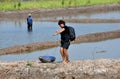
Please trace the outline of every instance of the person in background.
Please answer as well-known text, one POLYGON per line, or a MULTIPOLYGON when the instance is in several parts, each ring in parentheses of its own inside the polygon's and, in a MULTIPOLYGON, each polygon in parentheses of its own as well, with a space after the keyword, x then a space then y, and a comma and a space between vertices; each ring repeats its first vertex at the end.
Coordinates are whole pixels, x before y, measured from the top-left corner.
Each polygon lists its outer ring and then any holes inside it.
POLYGON ((70 39, 69 34, 69 30, 65 23, 65 21, 61 20, 58 21, 58 25, 59 25, 61 29, 56 31, 55 34, 52 35, 55 36, 59 34, 61 35, 61 44, 60 51, 62 58, 62 63, 65 64, 69 62, 69 60, 68 49, 70 44, 70 40, 68 39, 70 39))
POLYGON ((27 21, 27 25, 28 31, 31 31, 32 30, 33 20, 31 14, 28 14, 27 21))

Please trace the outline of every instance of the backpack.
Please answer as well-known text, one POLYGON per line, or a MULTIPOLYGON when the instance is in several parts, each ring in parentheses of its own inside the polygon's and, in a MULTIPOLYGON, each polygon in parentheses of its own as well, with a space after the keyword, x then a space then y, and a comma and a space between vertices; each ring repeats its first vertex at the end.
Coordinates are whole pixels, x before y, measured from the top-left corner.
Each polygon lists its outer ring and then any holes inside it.
POLYGON ((75 31, 73 27, 70 26, 68 27, 69 31, 70 41, 74 41, 76 37, 75 31))

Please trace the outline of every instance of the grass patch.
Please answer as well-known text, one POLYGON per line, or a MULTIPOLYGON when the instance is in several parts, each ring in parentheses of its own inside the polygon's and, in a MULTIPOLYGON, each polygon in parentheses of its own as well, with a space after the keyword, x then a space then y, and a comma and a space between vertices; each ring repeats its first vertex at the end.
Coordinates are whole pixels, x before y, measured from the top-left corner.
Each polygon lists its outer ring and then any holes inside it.
POLYGON ((107 4, 115 4, 120 3, 120 0, 39 0, 41 1, 36 1, 22 2, 0 2, 0 10, 5 10, 3 11, 10 10, 22 10, 27 9, 42 8, 57 8, 68 7, 72 7, 85 6, 92 5, 107 4))

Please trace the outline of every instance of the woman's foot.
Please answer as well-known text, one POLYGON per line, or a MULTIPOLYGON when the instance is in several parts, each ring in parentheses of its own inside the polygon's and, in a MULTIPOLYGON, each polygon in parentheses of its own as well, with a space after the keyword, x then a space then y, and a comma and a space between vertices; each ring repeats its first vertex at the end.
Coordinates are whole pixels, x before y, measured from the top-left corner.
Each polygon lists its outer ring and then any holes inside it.
POLYGON ((69 62, 63 61, 62 64, 67 64, 69 62))
POLYGON ((62 62, 62 64, 66 64, 71 61, 68 60, 66 60, 62 62))
POLYGON ((70 60, 65 60, 66 63, 70 62, 70 60))

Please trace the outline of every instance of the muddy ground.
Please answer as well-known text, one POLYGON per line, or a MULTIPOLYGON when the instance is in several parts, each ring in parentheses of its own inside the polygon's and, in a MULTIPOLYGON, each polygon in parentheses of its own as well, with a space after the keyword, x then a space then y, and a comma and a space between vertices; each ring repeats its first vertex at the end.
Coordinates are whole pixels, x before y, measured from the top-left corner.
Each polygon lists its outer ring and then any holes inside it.
POLYGON ((78 61, 70 62, 69 63, 64 65, 59 63, 41 63, 38 61, 27 61, 11 62, 0 62, 0 79, 120 79, 120 60, 110 59, 98 59, 94 60, 82 60, 78 61))
MULTIPOLYGON (((106 5, 97 5, 93 6, 79 7, 63 8, 54 9, 56 8, 47 9, 33 9, 29 10, 15 11, 0 11, 0 20, 5 20, 10 19, 14 20, 17 19, 26 19, 27 15, 30 13, 32 14, 33 18, 41 18, 52 17, 63 16, 61 17, 65 16, 69 16, 76 15, 84 14, 97 13, 101 12, 116 11, 120 11, 120 4, 110 4, 106 5)), ((72 19, 70 20, 65 20, 68 22, 115 22, 120 23, 120 19, 112 20, 114 19, 74 19, 74 20, 72 19)), ((50 21, 58 21, 56 20, 47 20, 50 21)))

